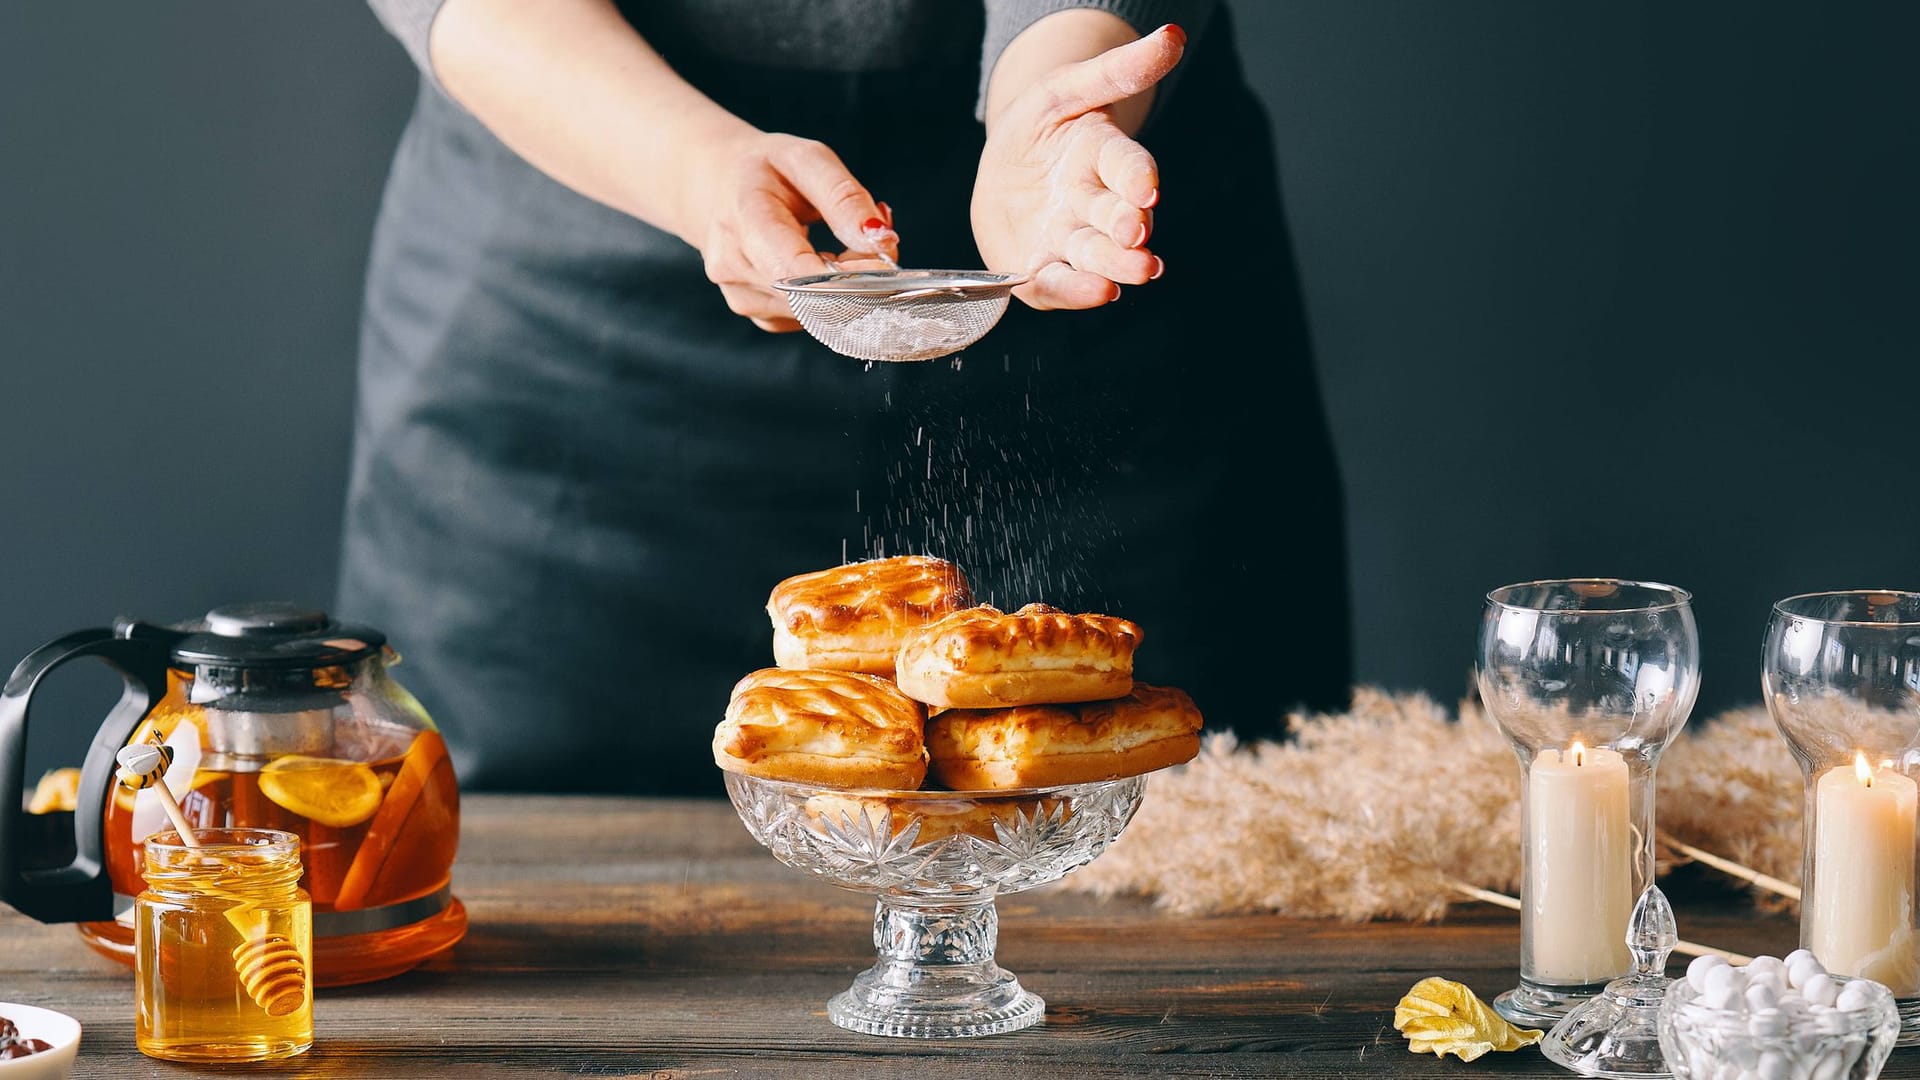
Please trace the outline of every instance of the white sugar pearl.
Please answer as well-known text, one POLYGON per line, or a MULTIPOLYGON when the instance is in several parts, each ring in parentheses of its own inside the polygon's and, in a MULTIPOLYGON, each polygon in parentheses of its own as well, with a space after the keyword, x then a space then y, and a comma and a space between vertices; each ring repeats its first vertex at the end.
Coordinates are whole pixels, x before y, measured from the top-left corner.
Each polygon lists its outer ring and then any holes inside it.
POLYGON ((1786 964, 1778 958, 1768 956, 1761 956, 1755 958, 1745 966, 1744 971, 1750 981, 1769 974, 1776 980, 1784 984, 1787 973, 1786 964))
POLYGON ((1705 973, 1701 982, 1695 984, 1704 995, 1717 996, 1730 989, 1744 991, 1746 978, 1737 970, 1727 964, 1711 968, 1705 973))
POLYGON ((1810 1072, 1810 1080, 1839 1080, 1843 1074, 1844 1066, 1843 1060, 1839 1051, 1829 1051, 1816 1062, 1810 1072))
POLYGON ((1793 1073, 1792 1065, 1786 1055, 1778 1051, 1769 1051, 1762 1053, 1754 1070, 1762 1080, 1790 1080, 1793 1073))
POLYGON ((1840 1034, 1849 1030, 1850 1024, 1848 1017, 1841 1010, 1822 1007, 1813 1011, 1813 1020, 1815 1028, 1824 1034, 1840 1034))
POLYGON ((1727 961, 1720 956, 1708 954, 1697 957, 1687 966, 1686 979, 1694 988, 1703 988, 1706 974, 1716 968, 1729 968, 1727 961))
POLYGON ((1810 950, 1802 948, 1792 951, 1782 958, 1783 962, 1789 966, 1804 960, 1810 960, 1818 964, 1817 959, 1810 950))
POLYGON ((1787 963, 1787 972, 1788 982, 1795 987, 1801 986, 1810 978, 1816 975, 1825 973, 1824 969, 1815 961, 1808 957, 1803 957, 1787 963))
POLYGON ((1744 1010, 1745 1006, 1742 989, 1732 985, 1725 985, 1714 991, 1702 995, 1697 999, 1708 1008, 1719 1010, 1744 1010))
POLYGON ((1809 977, 1800 989, 1802 994, 1809 1002, 1830 1006, 1835 1005, 1841 988, 1829 974, 1821 973, 1809 977))
POLYGON ((1779 998, 1779 992, 1776 986, 1767 981, 1751 982, 1745 991, 1744 998, 1748 1008, 1756 1012, 1777 1009, 1779 998))
POLYGON ((1868 1007, 1875 999, 1870 987, 1864 983, 1850 981, 1840 987, 1834 1000, 1828 1003, 1840 1011, 1855 1011, 1868 1007))

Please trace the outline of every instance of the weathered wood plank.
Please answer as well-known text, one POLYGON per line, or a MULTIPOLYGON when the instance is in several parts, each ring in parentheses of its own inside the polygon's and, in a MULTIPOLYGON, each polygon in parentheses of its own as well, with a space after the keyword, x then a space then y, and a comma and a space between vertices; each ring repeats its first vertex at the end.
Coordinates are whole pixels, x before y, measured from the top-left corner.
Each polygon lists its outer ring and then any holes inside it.
MULTIPOLYGON (((1251 916, 1177 920, 1135 899, 1101 902, 1055 888, 1002 900, 1000 961, 1050 1002, 1042 1028, 987 1040, 931 1043, 854 1036, 825 1020, 825 1001, 871 960, 872 899, 824 886, 780 865, 751 841, 726 804, 578 798, 470 797, 455 888, 472 913, 473 932, 451 955, 387 983, 322 991, 317 1004, 318 1045, 303 1059, 259 1071, 286 1077, 420 1078, 555 1075, 658 1078, 915 1076, 917 1080, 1010 1076, 1096 1080, 1124 1077, 1563 1076, 1532 1050, 1467 1065, 1409 1054, 1390 1024, 1392 1003, 1420 976, 1443 973, 1491 996, 1514 980, 1519 934, 1511 913, 1472 905, 1441 926, 1352 925, 1251 916)), ((172 1077, 195 1072, 142 1058, 132 1047, 132 983, 124 971, 91 954, 68 927, 44 927, 0 914, 0 997, 68 1010, 88 1026, 77 1078, 172 1077)), ((1783 952, 1794 947, 1794 925, 1723 896, 1680 910, 1687 935, 1745 952, 1783 952)), ((1920 1063, 1900 1054, 1883 1075, 1920 1078, 1920 1063)))

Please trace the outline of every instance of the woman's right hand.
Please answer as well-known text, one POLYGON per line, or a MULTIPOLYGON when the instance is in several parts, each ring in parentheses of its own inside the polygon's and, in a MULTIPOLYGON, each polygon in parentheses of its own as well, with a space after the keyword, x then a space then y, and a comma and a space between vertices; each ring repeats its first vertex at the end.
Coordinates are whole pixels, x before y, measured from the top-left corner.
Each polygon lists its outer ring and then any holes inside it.
POLYGON ((698 189, 690 199, 693 220, 683 236, 701 252, 707 277, 719 287, 730 309, 769 332, 790 332, 800 328, 782 294, 770 286, 777 279, 831 270, 808 236, 808 225, 824 221, 846 252, 839 260, 855 269, 862 254, 869 256, 877 249, 897 258, 898 242, 888 209, 876 202, 831 149, 819 142, 790 135, 751 130, 716 141, 705 159, 710 165, 688 178, 698 189))

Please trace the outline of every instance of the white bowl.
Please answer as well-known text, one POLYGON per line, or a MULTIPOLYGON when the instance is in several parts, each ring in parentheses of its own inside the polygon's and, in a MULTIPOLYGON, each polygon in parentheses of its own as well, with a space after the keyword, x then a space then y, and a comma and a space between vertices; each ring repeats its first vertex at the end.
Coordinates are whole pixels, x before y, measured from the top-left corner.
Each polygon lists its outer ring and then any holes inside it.
POLYGON ((37 1038, 50 1044, 50 1049, 10 1060, 0 1060, 0 1080, 68 1080, 81 1039, 82 1029, 78 1021, 64 1013, 28 1005, 0 1002, 0 1015, 16 1024, 21 1039, 37 1038))

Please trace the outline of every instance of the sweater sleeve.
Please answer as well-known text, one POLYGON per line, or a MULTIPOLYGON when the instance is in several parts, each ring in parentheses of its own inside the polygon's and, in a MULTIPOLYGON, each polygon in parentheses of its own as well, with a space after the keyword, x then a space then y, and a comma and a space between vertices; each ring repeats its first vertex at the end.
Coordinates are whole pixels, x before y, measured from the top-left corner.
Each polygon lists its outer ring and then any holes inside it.
MULTIPOLYGON (((985 0, 986 19, 976 117, 984 120, 988 84, 999 57, 1018 35, 1040 19, 1063 10, 1086 8, 1106 11, 1123 19, 1138 33, 1144 35, 1166 23, 1178 23, 1191 39, 1200 37, 1216 6, 1217 0, 985 0)), ((1171 86, 1162 86, 1162 98, 1171 86)))
POLYGON ((430 32, 433 22, 445 0, 368 0, 370 6, 381 23, 404 47, 427 80, 437 86, 428 50, 430 32))

